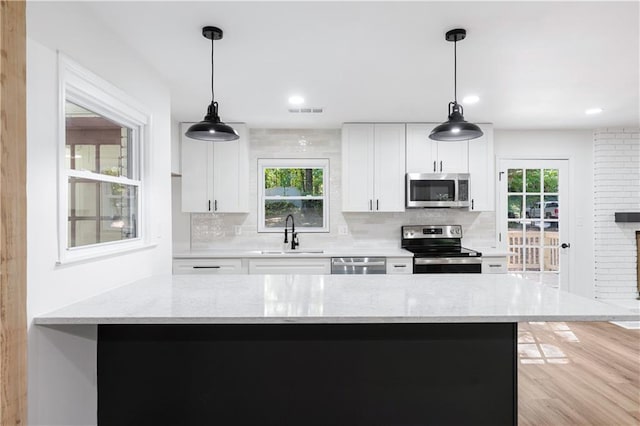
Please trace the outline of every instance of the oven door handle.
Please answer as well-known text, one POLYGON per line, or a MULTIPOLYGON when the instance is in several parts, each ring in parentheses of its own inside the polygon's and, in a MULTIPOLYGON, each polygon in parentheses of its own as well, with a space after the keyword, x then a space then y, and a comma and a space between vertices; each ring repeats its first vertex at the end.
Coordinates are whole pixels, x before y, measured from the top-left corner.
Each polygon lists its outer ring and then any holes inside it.
POLYGON ((428 265, 451 264, 481 264, 483 260, 479 257, 462 257, 460 258, 414 258, 414 263, 417 265, 428 265))

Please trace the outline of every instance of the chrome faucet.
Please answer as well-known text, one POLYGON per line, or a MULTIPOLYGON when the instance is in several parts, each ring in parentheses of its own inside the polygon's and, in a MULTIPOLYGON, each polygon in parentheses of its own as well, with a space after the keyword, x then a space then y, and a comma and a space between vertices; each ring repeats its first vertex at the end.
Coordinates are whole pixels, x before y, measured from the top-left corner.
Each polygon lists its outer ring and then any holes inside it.
POLYGON ((297 233, 296 234, 295 229, 294 218, 293 217, 290 213, 286 218, 285 222, 284 233, 284 243, 287 244, 288 242, 288 231, 287 227, 289 220, 290 217, 291 219, 291 250, 295 250, 298 245, 299 247, 299 243, 297 233))

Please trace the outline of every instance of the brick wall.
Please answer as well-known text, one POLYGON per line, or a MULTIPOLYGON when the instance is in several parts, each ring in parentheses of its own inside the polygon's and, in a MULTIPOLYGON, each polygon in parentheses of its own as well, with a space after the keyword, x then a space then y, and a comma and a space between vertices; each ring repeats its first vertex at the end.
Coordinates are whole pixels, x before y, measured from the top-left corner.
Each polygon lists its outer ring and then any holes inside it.
POLYGON ((633 299, 637 296, 636 265, 637 257, 635 231, 640 229, 640 223, 615 223, 614 212, 640 211, 640 128, 608 128, 596 130, 594 134, 594 222, 595 294, 598 299, 633 299))

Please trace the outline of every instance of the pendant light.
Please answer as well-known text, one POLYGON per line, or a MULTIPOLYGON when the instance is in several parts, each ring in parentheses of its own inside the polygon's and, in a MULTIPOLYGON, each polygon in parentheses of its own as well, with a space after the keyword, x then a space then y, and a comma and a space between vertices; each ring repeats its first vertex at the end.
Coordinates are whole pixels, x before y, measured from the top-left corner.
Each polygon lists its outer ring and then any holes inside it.
POLYGON ((202 122, 194 124, 186 131, 185 135, 190 138, 201 140, 218 142, 219 141, 231 141, 239 139, 238 133, 230 126, 221 121, 218 112, 218 104, 215 100, 214 95, 214 64, 213 60, 214 54, 214 40, 218 40, 222 39, 223 33, 221 29, 211 26, 207 26, 202 28, 202 35, 211 41, 211 87, 212 99, 211 103, 208 107, 207 113, 202 122))
POLYGON ((466 38, 466 29, 453 29, 446 33, 445 38, 447 41, 454 42, 454 101, 449 103, 448 114, 448 121, 436 126, 430 133, 429 138, 438 141, 459 141, 473 139, 477 138, 483 135, 482 131, 477 125, 468 122, 464 120, 462 105, 457 103, 457 42, 466 38))

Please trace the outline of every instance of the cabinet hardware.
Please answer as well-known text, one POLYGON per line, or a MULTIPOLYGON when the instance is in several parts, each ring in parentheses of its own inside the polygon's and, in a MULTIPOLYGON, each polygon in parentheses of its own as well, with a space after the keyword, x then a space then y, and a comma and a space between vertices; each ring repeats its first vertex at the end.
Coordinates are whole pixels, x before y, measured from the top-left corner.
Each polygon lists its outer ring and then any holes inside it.
POLYGON ((208 211, 211 211, 211 200, 208 200, 208 211))
POLYGON ((436 172, 436 161, 434 161, 433 164, 433 171, 436 172))
POLYGON ((474 210, 474 199, 472 199, 471 202, 471 209, 474 210))
POLYGON ((397 265, 393 265, 394 268, 404 268, 408 266, 404 264, 399 264, 397 265))
POLYGON ((196 269, 220 269, 220 266, 194 266, 191 268, 196 269))
POLYGON ((440 161, 440 172, 444 171, 443 170, 443 161, 440 161))
POLYGON ((490 264, 489 267, 494 268, 503 266, 500 264, 490 264))
POLYGON ((370 201, 369 205, 370 203, 370 211, 374 210, 373 209, 372 204, 372 200, 368 200, 370 201))
POLYGON ((376 203, 376 210, 379 210, 379 201, 377 198, 376 203))
POLYGON ((214 211, 217 211, 218 207, 217 209, 217 200, 214 200, 214 211))

